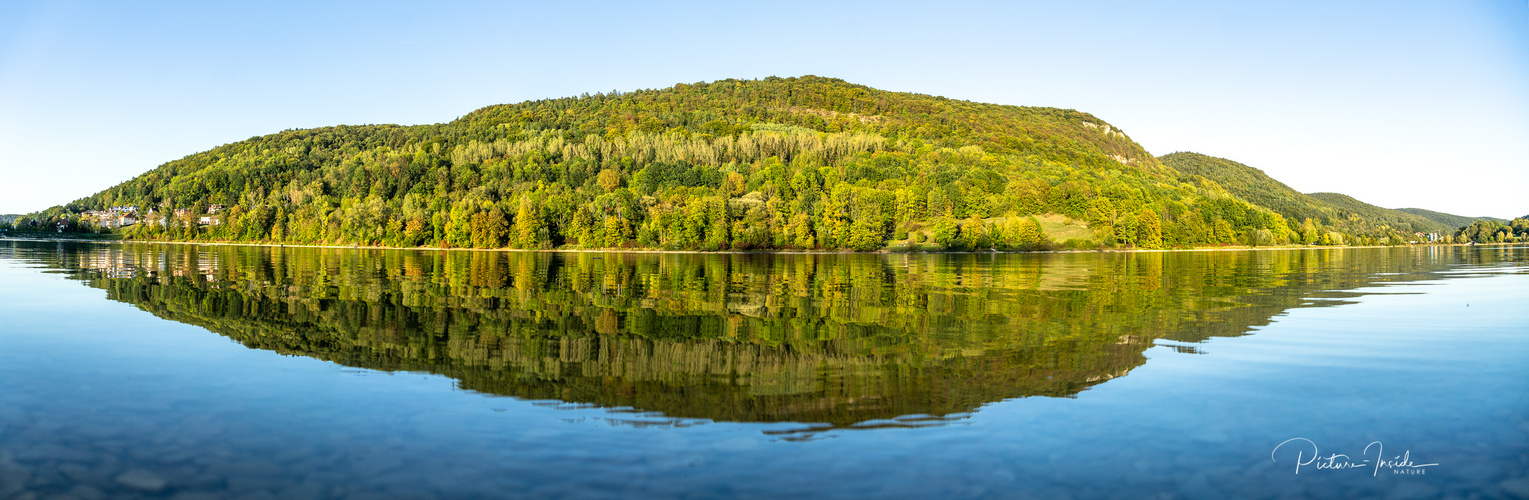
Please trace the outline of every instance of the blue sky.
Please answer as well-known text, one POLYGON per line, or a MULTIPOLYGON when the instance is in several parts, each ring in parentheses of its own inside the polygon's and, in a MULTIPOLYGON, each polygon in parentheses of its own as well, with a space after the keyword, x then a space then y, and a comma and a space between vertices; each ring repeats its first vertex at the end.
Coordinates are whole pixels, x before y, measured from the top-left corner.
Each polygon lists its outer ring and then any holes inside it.
POLYGON ((0 4, 0 214, 33 211, 91 194, 182 156, 277 130, 342 124, 443 122, 485 105, 591 92, 666 87, 679 82, 817 74, 880 88, 988 102, 1085 110, 1123 130, 1154 154, 1193 150, 1250 164, 1304 192, 1337 191, 1385 207, 1421 207, 1458 214, 1506 217, 1529 215, 1529 2, 1114 2, 1110 1, 893 3, 785 2, 758 3, 440 2, 110 2, 13 0, 0 4))

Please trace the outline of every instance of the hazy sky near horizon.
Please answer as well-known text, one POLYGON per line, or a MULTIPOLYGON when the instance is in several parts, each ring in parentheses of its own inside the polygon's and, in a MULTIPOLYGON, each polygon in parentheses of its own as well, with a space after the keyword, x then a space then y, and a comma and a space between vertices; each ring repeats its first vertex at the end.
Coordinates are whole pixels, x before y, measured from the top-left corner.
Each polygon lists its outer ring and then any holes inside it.
POLYGON ((1335 191, 1387 208, 1419 207, 1462 215, 1510 218, 1529 214, 1529 1, 1345 2, 866 2, 679 3, 513 2, 119 2, 11 0, 0 5, 0 213, 26 213, 81 198, 189 154, 279 130, 344 124, 444 122, 491 104, 723 79, 816 74, 879 88, 984 102, 1079 109, 1115 125, 1155 155, 1192 150, 1249 164, 1303 192, 1335 191))

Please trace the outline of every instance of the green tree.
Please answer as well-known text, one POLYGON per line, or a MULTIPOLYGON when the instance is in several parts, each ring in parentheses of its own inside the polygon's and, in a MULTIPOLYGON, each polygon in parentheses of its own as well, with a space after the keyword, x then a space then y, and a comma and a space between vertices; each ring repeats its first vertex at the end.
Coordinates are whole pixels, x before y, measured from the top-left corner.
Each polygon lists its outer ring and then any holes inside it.
POLYGON ((471 240, 473 248, 501 248, 505 246, 507 237, 510 233, 508 222, 499 208, 495 207, 488 210, 476 212, 471 218, 471 240))
POLYGON ((1163 248, 1163 240, 1161 234, 1160 218, 1156 211, 1149 209, 1144 209, 1138 215, 1137 232, 1136 243, 1138 247, 1146 249, 1159 249, 1163 248))
POLYGON ((947 217, 937 217, 932 223, 931 232, 931 236, 934 242, 943 248, 952 249, 957 249, 960 243, 958 239, 960 235, 960 226, 953 220, 947 217))
POLYGON ((1020 221, 1019 230, 1018 242, 1021 247, 1027 249, 1040 249, 1045 242, 1045 238, 1039 223, 1034 217, 1027 217, 1020 221))
POLYGON ((1299 234, 1302 243, 1308 245, 1316 243, 1319 236, 1319 228, 1315 222, 1310 218, 1306 218, 1303 222, 1300 229, 1299 234))
POLYGON ((524 197, 520 202, 515 219, 514 244, 515 248, 541 248, 543 244, 542 234, 543 230, 543 223, 534 203, 524 197))

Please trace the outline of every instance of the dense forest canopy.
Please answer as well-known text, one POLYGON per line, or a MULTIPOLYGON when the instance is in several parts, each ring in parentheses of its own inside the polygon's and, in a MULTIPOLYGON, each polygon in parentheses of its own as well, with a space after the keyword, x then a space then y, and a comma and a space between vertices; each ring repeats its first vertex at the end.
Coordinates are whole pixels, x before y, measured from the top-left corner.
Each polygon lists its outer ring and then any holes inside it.
MULTIPOLYGON (((1159 157, 1162 163, 1180 173, 1183 180, 1215 183, 1241 199, 1277 212, 1291 222, 1302 243, 1315 243, 1328 233, 1384 244, 1416 240, 1419 233, 1435 233, 1449 242, 1460 238, 1460 231, 1474 222, 1495 219, 1466 217, 1415 208, 1389 209, 1372 205, 1339 193, 1300 193, 1257 169, 1234 161, 1190 152, 1177 152, 1159 157)), ((1470 236, 1459 241, 1471 241, 1470 236)))
POLYGON ((1334 193, 1303 194, 1270 177, 1261 170, 1230 160, 1187 152, 1178 152, 1159 157, 1163 163, 1181 173, 1186 180, 1202 177, 1218 184, 1244 200, 1275 211, 1292 221, 1303 222, 1309 218, 1314 223, 1351 234, 1373 234, 1384 233, 1386 228, 1394 228, 1399 231, 1444 233, 1457 226, 1444 224, 1415 214, 1373 206, 1343 195, 1334 193))
POLYGON ((115 231, 133 239, 206 240, 323 244, 497 248, 568 248, 950 250, 1127 247, 1156 248, 1225 244, 1267 245, 1294 242, 1331 244, 1400 242, 1421 226, 1343 222, 1372 215, 1354 211, 1326 214, 1316 235, 1277 206, 1264 205, 1208 175, 1188 175, 1160 162, 1122 132, 1087 113, 1063 109, 986 104, 873 89, 835 79, 811 76, 678 84, 668 89, 598 94, 485 107, 446 124, 341 126, 287 131, 234 143, 176 160, 92 196, 19 219, 16 228, 33 231, 115 231), (1057 217, 1088 230, 1060 242, 1037 216, 1057 217))
POLYGON ((1479 220, 1484 221, 1494 221, 1502 223, 1507 223, 1510 221, 1491 217, 1473 217, 1461 216, 1433 211, 1419 208, 1399 208, 1398 211, 1420 216, 1439 223, 1449 228, 1460 228, 1471 224, 1479 220))
POLYGON ((1458 230, 1456 238, 1460 241, 1468 241, 1478 243, 1496 243, 1529 241, 1529 214, 1515 219, 1506 223, 1495 220, 1478 220, 1458 230))

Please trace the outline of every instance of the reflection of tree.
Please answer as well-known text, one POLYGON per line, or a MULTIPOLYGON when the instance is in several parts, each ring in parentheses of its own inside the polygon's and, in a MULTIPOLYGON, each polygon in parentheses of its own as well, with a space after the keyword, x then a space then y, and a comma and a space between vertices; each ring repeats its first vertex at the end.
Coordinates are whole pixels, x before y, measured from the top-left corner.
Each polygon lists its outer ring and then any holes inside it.
POLYGON ((840 425, 913 414, 942 415, 969 411, 990 401, 1027 396, 1069 396, 1138 367, 1157 338, 1196 343, 1212 336, 1238 336, 1289 308, 1333 303, 1305 299, 1378 281, 1415 279, 1427 260, 1414 258, 1419 250, 1023 255, 962 255, 566 254, 121 245, 76 247, 47 255, 51 266, 80 270, 79 278, 160 317, 202 326, 252 347, 381 370, 429 371, 458 379, 461 388, 495 394, 661 411, 672 416, 726 420, 824 422, 840 425))

